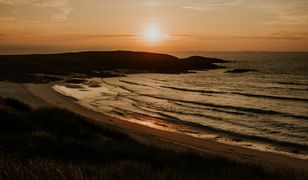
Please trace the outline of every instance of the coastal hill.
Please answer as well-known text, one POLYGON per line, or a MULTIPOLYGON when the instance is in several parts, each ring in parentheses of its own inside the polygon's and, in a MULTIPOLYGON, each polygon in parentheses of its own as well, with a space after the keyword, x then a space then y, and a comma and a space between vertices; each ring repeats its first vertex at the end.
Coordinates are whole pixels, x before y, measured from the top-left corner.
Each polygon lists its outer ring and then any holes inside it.
MULTIPOLYGON (((25 82, 42 81, 46 81, 46 78, 41 79, 37 78, 36 74, 59 75, 84 74, 85 75, 103 77, 114 76, 114 74, 106 74, 106 71, 115 71, 129 73, 147 72, 162 73, 184 73, 190 70, 216 69, 222 67, 213 63, 227 63, 227 61, 214 58, 207 58, 199 56, 193 56, 188 58, 182 59, 170 55, 153 53, 122 51, 90 51, 88 52, 65 53, 57 54, 43 54, 21 55, 4 55, 0 56, 0 81, 25 82)), ((56 80, 56 78, 49 77, 48 81, 56 80)))

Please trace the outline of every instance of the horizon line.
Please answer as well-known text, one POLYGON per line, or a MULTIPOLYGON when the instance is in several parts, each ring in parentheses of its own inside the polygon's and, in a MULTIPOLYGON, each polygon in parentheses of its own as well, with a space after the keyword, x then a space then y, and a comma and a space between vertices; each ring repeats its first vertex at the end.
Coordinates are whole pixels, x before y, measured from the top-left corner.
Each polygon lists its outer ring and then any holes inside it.
POLYGON ((0 53, 0 55, 42 55, 55 54, 72 53, 91 52, 113 52, 122 51, 135 52, 154 53, 164 54, 181 53, 308 53, 308 49, 307 51, 276 51, 256 50, 244 50, 232 51, 228 50, 222 51, 221 50, 217 51, 213 50, 209 51, 205 50, 201 50, 181 51, 160 51, 162 52, 156 51, 152 51, 132 50, 121 49, 115 50, 88 50, 84 49, 86 50, 59 51, 49 52, 29 52, 13 53, 15 54, 9 53, 0 53))

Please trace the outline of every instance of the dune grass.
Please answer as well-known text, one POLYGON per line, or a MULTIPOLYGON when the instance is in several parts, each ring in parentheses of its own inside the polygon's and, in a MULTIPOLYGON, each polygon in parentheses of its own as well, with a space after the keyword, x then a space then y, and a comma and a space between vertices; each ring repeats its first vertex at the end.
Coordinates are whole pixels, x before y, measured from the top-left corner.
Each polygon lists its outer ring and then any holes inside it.
POLYGON ((22 103, 13 99, 2 99, 0 101, 0 179, 307 179, 307 174, 297 171, 278 169, 265 169, 259 166, 231 161, 220 157, 203 156, 189 152, 176 152, 171 150, 161 149, 140 143, 131 138, 127 135, 115 130, 109 129, 100 125, 95 124, 82 117, 63 109, 49 108, 34 110, 22 103))

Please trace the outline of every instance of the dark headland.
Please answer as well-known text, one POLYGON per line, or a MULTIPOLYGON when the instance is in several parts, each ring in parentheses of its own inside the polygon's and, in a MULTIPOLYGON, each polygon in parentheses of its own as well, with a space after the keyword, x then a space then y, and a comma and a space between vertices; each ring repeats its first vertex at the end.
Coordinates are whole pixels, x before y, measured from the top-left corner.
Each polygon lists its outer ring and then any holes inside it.
POLYGON ((172 56, 164 54, 141 52, 119 51, 112 51, 98 52, 93 51, 89 52, 64 53, 58 54, 43 54, 21 55, 4 55, 0 56, 0 81, 23 82, 47 82, 59 79, 58 78, 53 75, 69 75, 75 74, 84 75, 92 77, 108 77, 117 76, 123 73, 143 73, 147 72, 156 73, 185 73, 190 71, 188 70, 201 70, 223 68, 215 63, 226 63, 228 62, 220 59, 197 56, 193 56, 188 58, 182 59, 172 56), (44 73, 44 77, 40 76, 44 73), (52 75, 54 76, 45 76, 47 75, 52 75))

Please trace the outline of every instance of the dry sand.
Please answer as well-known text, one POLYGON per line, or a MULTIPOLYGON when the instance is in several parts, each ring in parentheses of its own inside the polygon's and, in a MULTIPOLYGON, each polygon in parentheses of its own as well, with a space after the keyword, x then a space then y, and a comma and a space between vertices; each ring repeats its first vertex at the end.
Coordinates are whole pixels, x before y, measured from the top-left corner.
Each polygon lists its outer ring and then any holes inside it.
POLYGON ((0 83, 0 96, 16 98, 30 105, 35 108, 46 106, 55 106, 66 109, 79 114, 97 122, 102 123, 108 126, 119 129, 129 134, 133 137, 143 142, 168 148, 189 149, 207 155, 216 155, 240 161, 242 162, 255 163, 272 168, 273 167, 282 167, 298 169, 302 169, 308 172, 308 161, 306 160, 286 156, 279 154, 268 152, 264 152, 248 148, 225 144, 205 139, 198 138, 183 134, 161 130, 126 121, 110 117, 94 111, 85 108, 75 102, 73 98, 67 97, 53 90, 51 84, 41 84, 37 85, 31 84, 26 84, 0 83))

